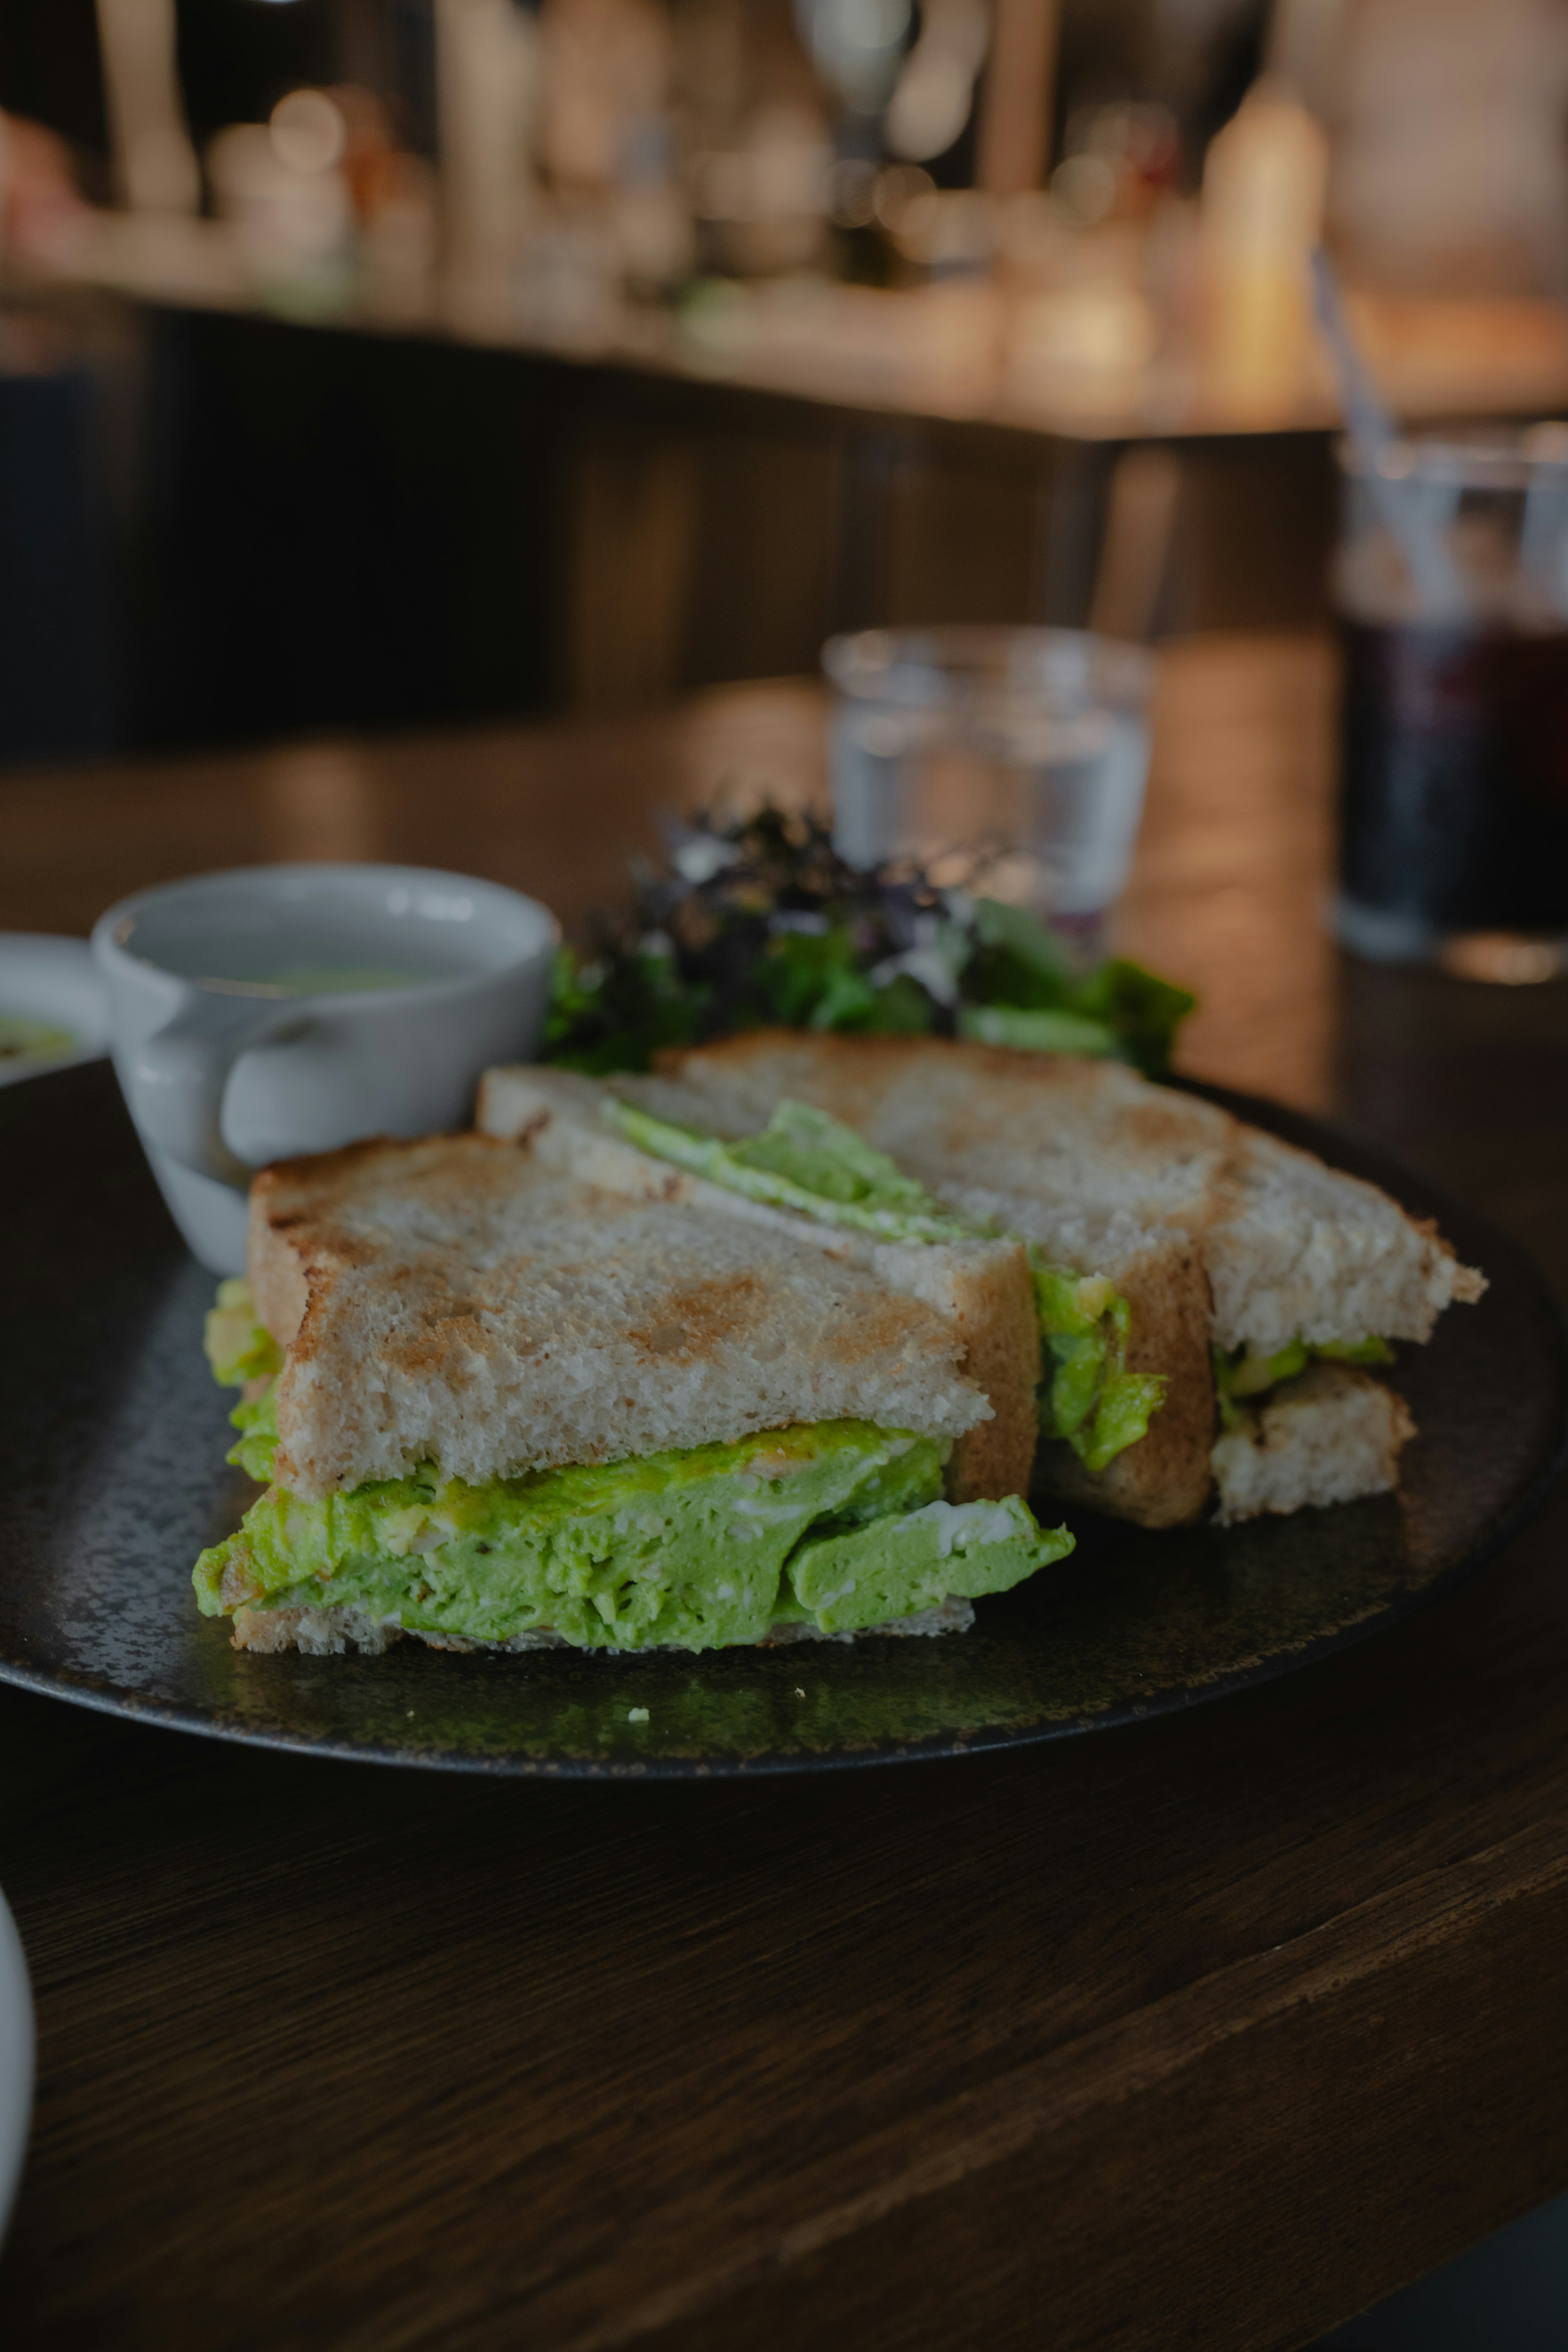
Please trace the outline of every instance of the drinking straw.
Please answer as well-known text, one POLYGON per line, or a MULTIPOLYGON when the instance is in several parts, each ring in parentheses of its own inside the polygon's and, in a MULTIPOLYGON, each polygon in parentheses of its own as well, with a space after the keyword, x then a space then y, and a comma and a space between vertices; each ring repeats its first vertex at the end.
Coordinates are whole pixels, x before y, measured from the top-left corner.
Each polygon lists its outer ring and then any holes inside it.
POLYGON ((1400 438, 1397 426, 1373 384, 1354 341, 1331 263, 1321 246, 1310 256, 1316 318, 1334 359, 1347 429, 1361 474, 1379 519, 1397 545, 1415 591, 1418 606, 1426 617, 1451 617, 1468 611, 1468 600, 1465 581, 1422 498, 1419 486, 1399 472, 1392 460, 1400 438))

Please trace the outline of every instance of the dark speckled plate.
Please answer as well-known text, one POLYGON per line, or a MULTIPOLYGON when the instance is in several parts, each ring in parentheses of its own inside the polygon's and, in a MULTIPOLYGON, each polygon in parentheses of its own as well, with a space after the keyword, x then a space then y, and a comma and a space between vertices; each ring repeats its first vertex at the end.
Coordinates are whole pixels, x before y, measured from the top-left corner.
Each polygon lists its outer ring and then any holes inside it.
POLYGON ((188 1580, 195 1553, 236 1524, 253 1489, 225 1465, 226 1402, 209 1379, 198 1342, 212 1281, 184 1252, 149 1177, 106 1063, 39 1077, 0 1093, 0 1227, 6 1238, 0 1412, 9 1462, 0 1497, 0 1677, 74 1701, 215 1736, 412 1765, 512 1773, 677 1776, 835 1767, 952 1753, 1110 1727, 1272 1677, 1379 1630, 1479 1566, 1536 1508, 1563 1450, 1568 1362, 1558 1311, 1529 1261, 1500 1235, 1331 1129, 1255 1103, 1235 1106, 1440 1218, 1463 1256, 1492 1277, 1484 1303, 1449 1314, 1431 1348, 1409 1351, 1396 1376, 1420 1423, 1401 1496, 1235 1528, 1155 1537, 1080 1518, 1079 1553, 1014 1594, 983 1602, 968 1636, 626 1659, 549 1651, 513 1658, 438 1654, 407 1642, 374 1659, 237 1654, 223 1625, 198 1616, 188 1580))

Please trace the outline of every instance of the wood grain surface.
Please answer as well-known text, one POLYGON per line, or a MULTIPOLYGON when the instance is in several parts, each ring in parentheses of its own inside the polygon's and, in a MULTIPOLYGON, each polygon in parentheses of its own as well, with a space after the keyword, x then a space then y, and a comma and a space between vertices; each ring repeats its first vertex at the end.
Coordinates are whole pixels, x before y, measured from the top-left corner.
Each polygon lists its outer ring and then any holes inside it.
MULTIPOLYGON (((1560 1990, 1568 1914, 1568 1507, 1562 1498, 1472 1585, 1368 1647, 1254 1693, 1117 1735, 957 1762, 746 1786, 493 1785, 226 1748, 0 1690, 0 1869, 35 1975, 40 2073, 33 2149, 0 2273, 0 2341, 216 2352, 776 2347, 1285 2352, 1568 2183, 1568 2045, 1560 1990)), ((1338 1109, 1518 1234, 1568 1290, 1568 992, 1489 990, 1337 964, 1316 919, 1329 854, 1326 655, 1311 642, 1226 640, 1168 657, 1145 853, 1125 910, 1126 940, 1204 987, 1189 1056, 1205 1074, 1338 1109)), ((351 745, 0 783, 0 925, 80 929, 108 898, 154 876, 261 855, 432 856, 538 887, 571 917, 605 892, 653 803, 730 780, 819 787, 818 708, 805 688, 736 691, 662 720, 395 746, 351 745)))

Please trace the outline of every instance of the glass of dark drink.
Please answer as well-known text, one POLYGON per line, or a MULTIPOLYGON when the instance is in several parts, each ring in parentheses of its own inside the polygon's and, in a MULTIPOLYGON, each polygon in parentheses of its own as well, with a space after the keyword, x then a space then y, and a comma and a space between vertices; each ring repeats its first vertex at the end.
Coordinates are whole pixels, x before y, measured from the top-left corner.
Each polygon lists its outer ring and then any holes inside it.
POLYGON ((1345 521, 1334 576, 1342 651, 1340 889, 1335 910, 1337 934, 1352 951, 1389 963, 1438 962, 1470 978, 1539 981, 1568 971, 1568 425, 1403 441, 1383 455, 1384 482, 1369 485, 1351 450, 1341 453, 1346 478, 1345 521))

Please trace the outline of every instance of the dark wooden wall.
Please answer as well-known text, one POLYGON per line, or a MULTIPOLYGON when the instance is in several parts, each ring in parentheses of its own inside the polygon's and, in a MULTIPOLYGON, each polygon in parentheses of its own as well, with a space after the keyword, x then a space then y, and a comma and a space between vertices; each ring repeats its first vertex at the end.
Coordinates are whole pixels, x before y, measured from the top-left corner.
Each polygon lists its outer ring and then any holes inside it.
MULTIPOLYGON (((827 634, 848 626, 1039 620, 1174 632, 1317 619, 1334 506, 1326 443, 1320 435, 1177 444, 1168 548, 1139 555, 1150 593, 1131 616, 1097 594, 1118 449, 994 427, 899 418, 614 367, 270 317, 99 304, 48 388, 0 393, 36 438, 12 436, 0 481, 0 609, 37 614, 40 580, 48 588, 50 659, 0 696, 0 758, 250 739, 341 726, 642 707, 710 682, 812 671, 827 634), (68 545, 46 526, 69 509, 68 545)), ((26 629, 0 655, 16 669, 26 629)))

